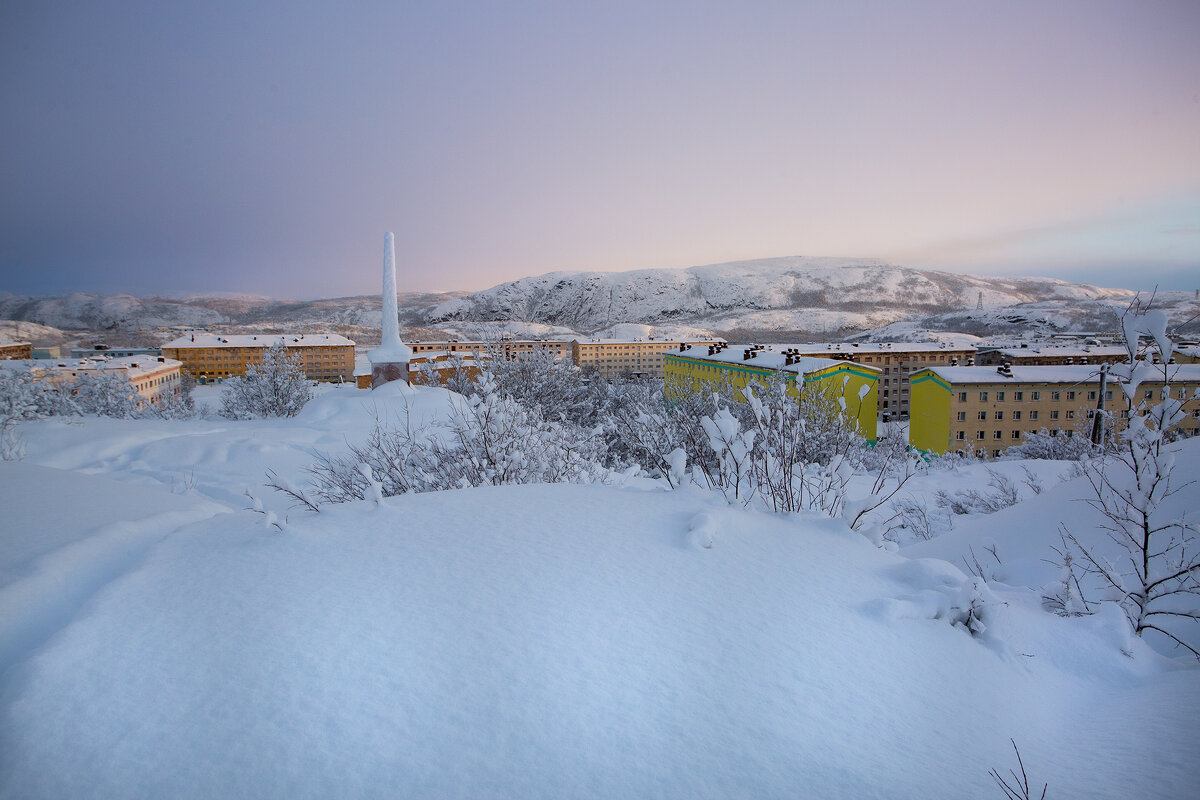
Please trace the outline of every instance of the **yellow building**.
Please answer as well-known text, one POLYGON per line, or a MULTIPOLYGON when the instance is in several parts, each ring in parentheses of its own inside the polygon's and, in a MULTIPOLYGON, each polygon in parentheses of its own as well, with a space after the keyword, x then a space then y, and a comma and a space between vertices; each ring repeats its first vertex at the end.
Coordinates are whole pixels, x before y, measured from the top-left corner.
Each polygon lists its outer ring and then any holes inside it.
POLYGON ((792 345, 787 346, 805 357, 840 359, 878 368, 881 373, 879 384, 879 416, 892 420, 908 418, 910 410, 910 376, 914 372, 928 366, 941 365, 966 365, 975 356, 976 348, 973 344, 946 342, 919 343, 903 342, 877 342, 857 343, 836 342, 792 345))
POLYGON ((298 356, 304 373, 310 380, 334 382, 353 380, 355 363, 354 342, 337 334, 261 335, 224 335, 204 333, 194 333, 176 339, 164 345, 162 351, 164 356, 182 362, 183 368, 199 381, 212 381, 244 376, 248 365, 260 363, 265 350, 281 340, 285 343, 290 354, 298 356))
POLYGON ((600 378, 627 377, 664 377, 664 355, 667 351, 676 350, 682 345, 690 344, 706 346, 725 342, 721 339, 708 337, 687 339, 577 339, 571 342, 572 357, 576 366, 586 370, 594 370, 600 378))
POLYGON ((684 345, 665 355, 664 368, 669 395, 681 391, 701 391, 727 385, 739 390, 752 382, 765 385, 780 374, 798 391, 825 392, 843 407, 844 413, 863 437, 873 442, 877 439, 877 410, 880 369, 843 360, 803 357, 791 349, 778 350, 762 346, 724 346, 720 344, 684 345))
MULTIPOLYGON (((1097 367, 1086 365, 1064 365, 1060 366, 942 367, 924 369, 912 375, 912 406, 909 435, 910 445, 924 451, 941 454, 951 451, 981 451, 994 457, 1026 436, 1045 428, 1069 437, 1089 419, 1099 400, 1099 373, 1097 367)), ((1182 400, 1189 415, 1180 427, 1186 435, 1196 435, 1200 426, 1200 402, 1195 393, 1200 384, 1200 365, 1170 365, 1172 396, 1182 400)), ((1128 403, 1117 381, 1110 375, 1105 390, 1105 406, 1111 413, 1119 430, 1126 424, 1128 403)), ((1164 384, 1161 379, 1142 382, 1135 402, 1163 400, 1164 384)))

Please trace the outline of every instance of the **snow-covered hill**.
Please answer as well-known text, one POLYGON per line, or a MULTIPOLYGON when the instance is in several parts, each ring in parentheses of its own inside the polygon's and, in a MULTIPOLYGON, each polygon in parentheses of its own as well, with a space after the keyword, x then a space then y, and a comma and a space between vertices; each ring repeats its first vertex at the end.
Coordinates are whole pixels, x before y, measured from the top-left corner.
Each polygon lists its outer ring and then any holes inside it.
MULTIPOLYGON (((880 550, 840 521, 809 514, 776 515, 740 507, 697 487, 670 491, 656 481, 486 487, 325 506, 319 514, 297 510, 261 487, 268 467, 299 481, 315 449, 333 450, 366 435, 376 419, 443 419, 456 397, 443 390, 394 386, 372 392, 330 387, 293 420, 53 420, 23 424, 27 459, 0 463, 0 505, 7 510, 0 545, 0 797, 391 797, 988 798, 1002 795, 987 773, 1018 768, 1008 738, 1016 739, 1032 784, 1048 783, 1053 798, 1194 796, 1200 755, 1200 669, 1162 657, 1131 635, 1120 611, 1067 619, 1044 611, 1039 592, 1014 579, 988 584, 987 629, 975 636, 949 622, 973 582, 957 562, 966 545, 921 558, 880 550), (698 518, 712 537, 711 548, 696 534, 698 518)), ((1054 542, 1056 513, 1075 513, 1054 487, 1010 512, 1032 559, 1054 542)), ((924 491, 985 482, 981 467, 922 477, 924 491)))
POLYGON ((521 320, 566 326, 589 332, 620 323, 683 323, 709 329, 757 328, 783 330, 829 330, 877 327, 900 319, 955 309, 974 309, 981 298, 986 308, 1050 300, 1069 307, 1080 303, 1112 301, 1127 302, 1134 292, 1044 278, 989 278, 899 267, 874 260, 788 257, 694 267, 681 270, 648 269, 629 272, 558 272, 513 281, 440 304, 427 312, 429 322, 501 320, 521 320))

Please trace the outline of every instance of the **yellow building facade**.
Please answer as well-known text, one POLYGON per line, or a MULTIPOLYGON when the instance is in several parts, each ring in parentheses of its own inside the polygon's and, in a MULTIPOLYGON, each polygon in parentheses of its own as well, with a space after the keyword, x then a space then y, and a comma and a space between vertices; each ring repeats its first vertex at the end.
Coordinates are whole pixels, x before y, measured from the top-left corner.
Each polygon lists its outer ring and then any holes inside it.
MULTIPOLYGON (((1057 366, 929 368, 912 375, 912 408, 908 441, 914 448, 933 453, 977 451, 996 457, 1006 448, 1019 444, 1026 435, 1046 429, 1055 435, 1071 436, 1089 420, 1100 399, 1098 368, 1084 365, 1057 366)), ((1170 365, 1172 397, 1183 401, 1188 416, 1179 427, 1186 436, 1200 433, 1200 398, 1195 397, 1200 384, 1200 365, 1170 365)), ((1110 376, 1104 389, 1105 410, 1110 411, 1118 430, 1127 425, 1128 403, 1116 379, 1110 376)), ((1142 382, 1135 397, 1136 404, 1162 401, 1166 386, 1161 378, 1142 382)))
POLYGON ((780 376, 789 381, 794 392, 824 392, 842 407, 847 420, 863 437, 872 442, 877 439, 877 425, 879 369, 843 360, 803 357, 790 350, 778 351, 768 347, 752 347, 684 344, 679 350, 664 355, 664 370, 669 398, 683 392, 711 391, 726 386, 739 391, 752 383, 764 386, 780 376))
POLYGON ((181 362, 185 370, 198 380, 211 381, 244 376, 248 367, 253 364, 261 363, 264 351, 283 340, 290 354, 297 356, 305 374, 310 380, 332 382, 353 380, 355 363, 354 342, 337 334, 262 335, 227 335, 195 333, 174 340, 164 345, 162 351, 164 356, 181 362))
POLYGON ((676 350, 683 345, 704 345, 724 344, 724 340, 715 338, 675 339, 647 339, 578 339, 571 342, 571 353, 574 364, 582 369, 595 372, 600 378, 631 377, 664 377, 665 361, 664 356, 667 351, 676 350))

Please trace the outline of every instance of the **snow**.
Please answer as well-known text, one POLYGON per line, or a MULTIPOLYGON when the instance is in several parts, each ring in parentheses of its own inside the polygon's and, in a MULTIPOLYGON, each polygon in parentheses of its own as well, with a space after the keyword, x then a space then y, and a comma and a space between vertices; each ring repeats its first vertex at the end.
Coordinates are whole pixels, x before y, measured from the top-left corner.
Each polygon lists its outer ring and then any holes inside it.
MULTIPOLYGON (((293 419, 248 421, 60 420, 23 424, 27 459, 0 465, 0 503, 6 511, 0 546, 0 797, 523 797, 705 797, 952 798, 997 796, 987 770, 1016 767, 1008 737, 1015 738, 1032 782, 1048 782, 1053 798, 1193 796, 1200 759, 1200 669, 1159 655, 1130 635, 1121 613, 1064 619, 1042 611, 1034 587, 1058 517, 1086 527, 1075 483, 1058 484, 1008 510, 972 519, 938 540, 890 554, 824 516, 769 514, 728 504, 714 493, 634 478, 621 485, 524 485, 418 494, 298 511, 263 486, 266 468, 300 485, 313 452, 360 440, 377 419, 443 419, 457 399, 445 390, 390 384, 373 392, 329 387, 293 419), (1003 583, 980 584, 959 568, 968 543, 993 538, 1011 571, 1003 583), (979 636, 950 623, 981 601, 979 636)), ((923 477, 927 486, 982 485, 987 478, 975 467, 923 477)), ((1200 470, 1200 451, 1193 440, 1180 445, 1180 470, 1200 470)), ((1045 465, 1048 479, 1066 466, 1045 465)))

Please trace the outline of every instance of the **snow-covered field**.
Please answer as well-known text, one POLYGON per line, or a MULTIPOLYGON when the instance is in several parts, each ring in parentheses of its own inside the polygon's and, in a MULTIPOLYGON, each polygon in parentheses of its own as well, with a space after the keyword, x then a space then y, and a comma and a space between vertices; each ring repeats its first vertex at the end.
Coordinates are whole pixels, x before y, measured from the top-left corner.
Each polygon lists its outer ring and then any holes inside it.
MULTIPOLYGON (((444 390, 389 387, 370 394, 342 386, 319 395, 296 419, 261 421, 52 420, 21 425, 27 457, 0 465, 0 796, 8 798, 347 797, 1002 798, 987 771, 1017 768, 1009 738, 1015 739, 1033 784, 1049 783, 1048 798, 1180 798, 1200 795, 1200 671, 1193 660, 1166 657, 1132 636, 1115 605, 1092 617, 1060 618, 1041 609, 1039 587, 1055 575, 1046 564, 1061 521, 1084 533, 1094 525, 1064 464, 1033 462, 1046 490, 996 514, 956 518, 953 532, 888 553, 833 519, 742 510, 699 488, 671 491, 642 478, 611 485, 512 486, 421 494, 300 511, 262 485, 269 469, 299 485, 314 453, 363 439, 377 417, 437 419, 455 398, 444 390), (993 543, 1002 561, 980 637, 947 622, 971 588, 962 557, 993 543)), ((987 470, 977 465, 920 476, 905 489, 914 496, 987 484, 987 470)), ((1200 440, 1181 445, 1178 470, 1200 473, 1200 440)), ((1200 514, 1198 492, 1178 495, 1180 509, 1200 514)), ((1004 461, 998 468, 1017 477, 1020 464, 1004 461)))

